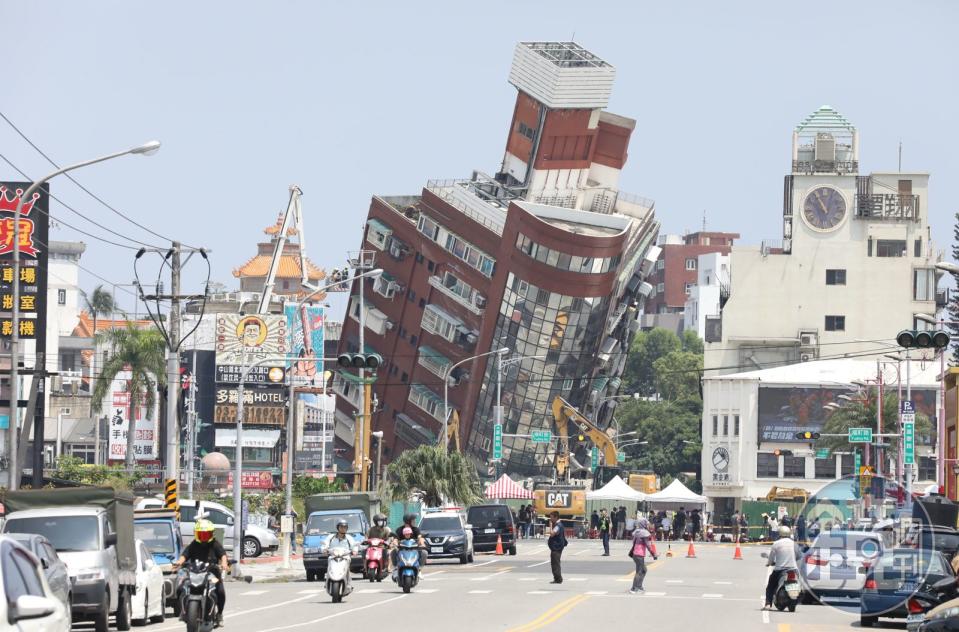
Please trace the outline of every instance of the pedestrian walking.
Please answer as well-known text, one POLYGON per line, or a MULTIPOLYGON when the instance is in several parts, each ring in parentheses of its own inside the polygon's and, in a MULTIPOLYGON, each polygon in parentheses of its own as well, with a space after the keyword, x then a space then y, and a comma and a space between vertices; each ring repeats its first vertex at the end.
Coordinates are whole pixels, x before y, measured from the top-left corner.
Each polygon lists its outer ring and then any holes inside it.
POLYGON ((559 515, 558 511, 554 511, 549 514, 549 537, 547 541, 547 545, 550 551, 550 561, 553 578, 552 584, 560 584, 563 582, 561 566, 561 558, 563 551, 568 544, 563 526, 559 519, 559 515))
POLYGON ((672 532, 673 524, 671 519, 668 514, 664 513, 661 520, 662 530, 664 535, 663 536, 665 540, 672 540, 672 532))
POLYGON ((673 533, 679 538, 684 538, 686 526, 686 514, 684 508, 682 506, 676 513, 673 522, 673 533))
POLYGON ((599 532, 602 540, 604 551, 603 556, 609 556, 609 547, 610 533, 612 526, 610 517, 607 514, 607 510, 603 507, 600 511, 600 517, 599 532))
POLYGON ((796 527, 797 542, 806 542, 806 528, 807 528, 805 515, 801 514, 796 518, 795 528, 796 527))
POLYGON ((618 511, 618 515, 616 537, 618 539, 623 539, 625 533, 627 512, 625 506, 620 506, 618 511))
POLYGON ((651 555, 654 560, 658 559, 652 544, 648 520, 641 518, 637 522, 637 526, 632 533, 632 545, 629 551, 629 556, 633 559, 635 566, 635 572, 630 593, 635 594, 645 592, 643 585, 644 579, 647 573, 645 558, 647 554, 651 555))
POLYGON ((536 515, 532 505, 527 505, 526 509, 527 508, 529 516, 529 521, 527 527, 527 537, 532 539, 535 535, 536 515))
POLYGON ((740 515, 738 511, 734 511, 733 516, 732 514, 730 525, 731 525, 733 541, 738 543, 739 541, 741 530, 740 519, 740 515))
POLYGON ((745 542, 750 540, 748 515, 744 512, 740 514, 740 528, 741 538, 745 538, 745 542))
MULTIPOLYGON (((599 516, 598 512, 594 509, 590 516, 590 530, 598 535, 599 523, 599 516)), ((589 537, 597 537, 592 532, 589 537)))
POLYGON ((691 541, 701 537, 702 517, 698 509, 694 509, 691 514, 690 519, 691 541))
POLYGON ((527 506, 521 505, 517 518, 518 533, 520 538, 526 537, 528 530, 528 526, 530 519, 530 514, 527 506))

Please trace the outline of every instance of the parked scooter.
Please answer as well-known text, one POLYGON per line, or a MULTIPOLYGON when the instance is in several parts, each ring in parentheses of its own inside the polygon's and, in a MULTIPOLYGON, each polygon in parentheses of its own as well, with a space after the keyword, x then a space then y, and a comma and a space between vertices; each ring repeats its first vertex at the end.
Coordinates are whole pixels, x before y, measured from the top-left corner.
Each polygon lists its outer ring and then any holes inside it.
POLYGON ((397 563, 393 578, 402 589, 404 593, 409 593, 418 583, 420 571, 420 548, 416 539, 404 539, 399 542, 397 554, 397 563))
POLYGON ((385 557, 386 541, 380 538, 371 538, 362 543, 368 546, 365 553, 364 570, 365 577, 371 582, 375 581, 381 582, 385 575, 385 557))
POLYGON ((328 566, 326 574, 326 590, 332 598, 333 603, 339 603, 352 592, 350 566, 353 550, 347 542, 333 539, 329 547, 323 551, 328 553, 328 566))

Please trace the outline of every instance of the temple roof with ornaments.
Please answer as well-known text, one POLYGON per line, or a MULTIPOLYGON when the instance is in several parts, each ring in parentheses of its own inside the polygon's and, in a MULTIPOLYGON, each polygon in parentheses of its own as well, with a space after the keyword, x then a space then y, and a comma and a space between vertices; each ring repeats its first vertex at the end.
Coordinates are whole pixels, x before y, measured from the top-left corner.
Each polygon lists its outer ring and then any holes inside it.
MULTIPOLYGON (((282 228, 283 218, 281 214, 276 223, 265 228, 263 232, 271 238, 269 242, 262 242, 258 244, 258 253, 241 266, 233 270, 233 276, 237 278, 256 277, 267 277, 277 237, 282 228)), ((298 243, 286 242, 277 272, 277 279, 301 279, 301 272, 298 243)), ((324 271, 319 268, 308 259, 306 259, 308 277, 309 281, 320 281, 326 276, 324 271)), ((295 237, 297 233, 296 228, 288 228, 287 237, 295 237)))

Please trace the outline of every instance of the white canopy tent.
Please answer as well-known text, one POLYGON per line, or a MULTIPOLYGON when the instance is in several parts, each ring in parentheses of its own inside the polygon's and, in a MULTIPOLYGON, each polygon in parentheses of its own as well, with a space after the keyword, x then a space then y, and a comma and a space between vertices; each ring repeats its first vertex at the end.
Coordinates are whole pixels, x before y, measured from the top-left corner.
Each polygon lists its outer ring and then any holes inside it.
POLYGON ((681 507, 691 507, 695 508, 701 505, 705 505, 707 501, 707 497, 696 494, 691 491, 678 479, 674 479, 666 488, 658 492, 646 496, 646 501, 654 508, 668 508, 673 509, 681 507))
POLYGON ((630 501, 641 502, 648 499, 647 495, 632 488, 619 476, 614 476, 608 483, 599 490, 591 491, 587 491, 587 500, 592 501, 602 501, 606 500, 617 501, 630 501))

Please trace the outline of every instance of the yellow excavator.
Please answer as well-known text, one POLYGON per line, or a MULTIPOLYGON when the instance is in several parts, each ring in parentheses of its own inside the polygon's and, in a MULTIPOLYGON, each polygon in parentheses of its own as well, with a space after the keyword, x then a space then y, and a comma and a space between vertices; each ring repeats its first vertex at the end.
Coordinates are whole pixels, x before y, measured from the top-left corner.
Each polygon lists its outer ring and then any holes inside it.
POLYGON ((558 435, 558 446, 555 461, 557 480, 565 479, 569 465, 570 452, 569 447, 569 437, 576 437, 580 442, 588 440, 602 452, 606 466, 616 466, 618 462, 616 445, 613 439, 603 430, 598 427, 564 399, 560 396, 556 396, 552 403, 552 412, 558 435))

